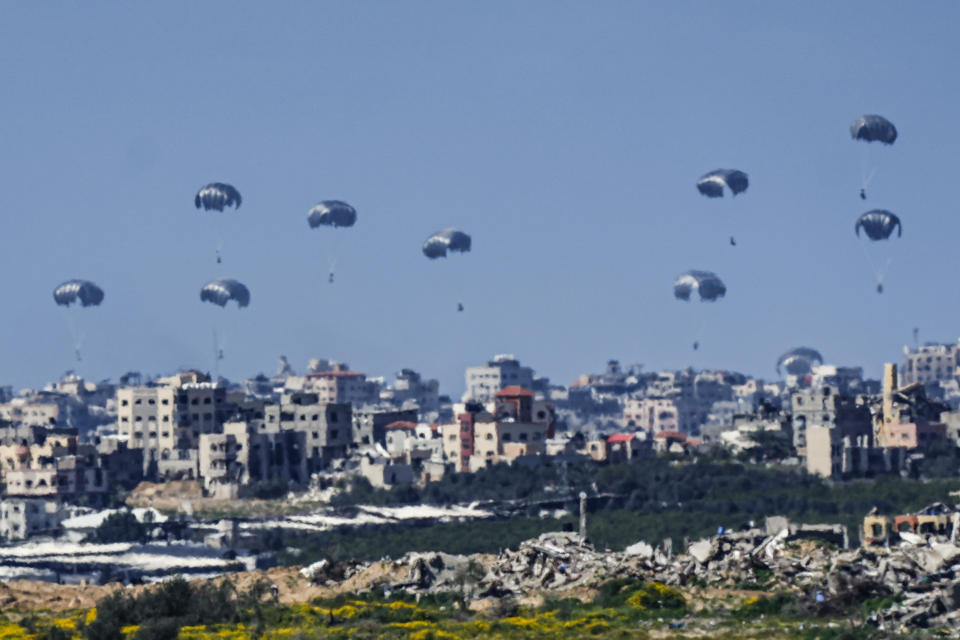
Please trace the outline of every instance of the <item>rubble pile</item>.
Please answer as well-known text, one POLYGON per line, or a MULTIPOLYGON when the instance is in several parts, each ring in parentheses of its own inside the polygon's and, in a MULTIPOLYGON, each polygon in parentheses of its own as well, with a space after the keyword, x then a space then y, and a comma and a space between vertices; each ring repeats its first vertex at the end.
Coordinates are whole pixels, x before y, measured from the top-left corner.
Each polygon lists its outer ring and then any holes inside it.
POLYGON ((842 550, 834 541, 846 541, 842 527, 799 527, 788 524, 778 531, 758 528, 726 532, 689 543, 685 553, 673 554, 669 540, 657 547, 640 541, 621 552, 599 551, 587 540, 572 532, 547 533, 521 543, 516 550, 504 550, 497 556, 464 556, 441 553, 410 553, 397 560, 335 568, 323 561, 300 571, 314 583, 332 585, 377 564, 388 568, 380 585, 388 589, 421 593, 456 591, 475 597, 506 597, 568 591, 584 594, 610 580, 621 578, 660 582, 672 586, 704 586, 795 593, 798 612, 821 616, 841 615, 870 601, 882 607, 869 616, 869 622, 887 631, 921 627, 946 627, 960 632, 960 546, 937 536, 904 535, 899 545, 842 550), (809 541, 813 537, 829 543, 809 541))

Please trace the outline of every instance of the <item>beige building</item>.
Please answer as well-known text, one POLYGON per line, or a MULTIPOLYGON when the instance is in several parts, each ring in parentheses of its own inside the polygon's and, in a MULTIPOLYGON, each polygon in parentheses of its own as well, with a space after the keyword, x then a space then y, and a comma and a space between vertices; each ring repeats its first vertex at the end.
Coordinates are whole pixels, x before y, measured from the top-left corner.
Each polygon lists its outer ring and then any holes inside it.
POLYGON ((258 432, 255 425, 244 422, 227 422, 223 434, 201 434, 199 446, 199 474, 207 490, 216 492, 219 486, 228 485, 242 486, 259 482, 278 482, 302 485, 309 480, 308 462, 304 452, 306 448, 306 433, 302 431, 288 431, 265 433, 258 432))
POLYGON ((547 439, 553 437, 554 417, 552 406, 535 400, 533 392, 513 384, 495 393, 495 400, 488 403, 480 409, 475 404, 470 412, 466 403, 454 407, 455 423, 440 426, 444 456, 447 462, 454 464, 458 471, 474 471, 485 466, 503 461, 511 463, 521 456, 534 455, 545 455, 547 439))
POLYGON ((44 426, 48 427, 57 424, 60 416, 60 409, 58 404, 49 402, 32 402, 26 398, 15 398, 7 402, 0 404, 0 421, 8 421, 15 424, 31 426, 44 426))
POLYGON ((679 431, 680 420, 679 411, 674 401, 667 398, 629 398, 624 402, 623 417, 623 425, 627 427, 644 429, 653 434, 663 431, 679 431))
POLYGON ((960 373, 960 342, 952 344, 925 345, 915 349, 904 348, 904 360, 900 374, 899 385, 904 386, 917 382, 924 383, 955 379, 960 373))
POLYGON ((67 514, 57 500, 37 498, 5 498, 0 503, 0 539, 8 541, 22 540, 34 535, 54 534, 67 514))
POLYGON ((335 403, 325 402, 319 394, 314 392, 297 392, 282 395, 280 405, 266 405, 263 410, 264 414, 263 419, 258 426, 258 433, 274 433, 292 431, 304 433, 305 443, 304 455, 308 461, 309 471, 317 471, 328 465, 331 460, 345 457, 347 449, 352 442, 352 412, 350 403, 335 403))
POLYGON ((200 435, 221 432, 223 423, 233 415, 242 401, 242 393, 229 392, 215 383, 189 381, 199 374, 180 374, 182 376, 164 379, 171 384, 164 386, 125 387, 117 389, 117 419, 118 435, 126 440, 130 447, 144 449, 144 467, 150 474, 183 475, 196 468, 196 458, 187 452, 198 447, 200 435), (165 466, 165 472, 159 472, 159 466, 165 466))
POLYGON ((401 484, 408 484, 414 482, 414 470, 410 464, 396 462, 388 458, 364 456, 361 459, 359 471, 375 488, 387 488, 401 484))
POLYGON ((345 370, 311 372, 307 374, 303 390, 317 394, 319 403, 343 404, 348 403, 354 406, 360 406, 377 402, 379 398, 379 389, 377 385, 368 381, 363 373, 345 370))

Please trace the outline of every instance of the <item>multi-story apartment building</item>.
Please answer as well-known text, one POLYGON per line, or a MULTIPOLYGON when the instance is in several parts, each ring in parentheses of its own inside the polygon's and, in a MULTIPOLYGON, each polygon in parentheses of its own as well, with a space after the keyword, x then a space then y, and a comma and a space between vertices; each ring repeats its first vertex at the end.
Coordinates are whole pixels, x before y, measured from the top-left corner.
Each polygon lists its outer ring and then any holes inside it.
POLYGON ((402 369, 396 376, 394 383, 380 392, 380 401, 388 402, 396 406, 402 406, 406 403, 413 403, 420 411, 425 413, 438 411, 440 406, 439 399, 439 382, 434 379, 424 381, 419 373, 410 369, 402 369))
POLYGON ((623 424, 628 427, 641 428, 646 430, 653 434, 663 431, 680 431, 679 411, 673 399, 664 398, 642 398, 629 398, 624 401, 623 418, 623 424))
POLYGON ((117 389, 117 430, 120 437, 125 439, 130 447, 144 449, 144 468, 149 475, 166 475, 162 467, 180 470, 180 467, 195 469, 195 458, 192 463, 189 451, 197 448, 200 434, 221 433, 223 423, 235 414, 242 406, 242 393, 230 391, 214 382, 183 382, 172 378, 169 385, 161 386, 127 387, 117 389))
POLYGON ((534 373, 532 368, 521 366, 515 356, 506 354, 496 356, 485 365, 467 368, 465 376, 466 382, 466 391, 463 397, 463 401, 487 402, 493 400, 498 391, 509 386, 517 386, 529 389, 533 387, 534 381, 534 373))
POLYGON ((799 455, 803 456, 807 455, 807 430, 812 426, 822 426, 834 431, 833 439, 837 440, 846 437, 872 436, 870 408, 860 399, 840 393, 838 387, 827 386, 799 391, 791 396, 793 443, 799 455))
POLYGON ((201 434, 199 446, 199 473, 206 489, 216 491, 218 486, 228 485, 241 486, 259 482, 277 482, 304 485, 309 479, 308 459, 305 454, 307 450, 307 432, 298 430, 260 431, 255 423, 243 422, 229 422, 224 425, 223 434, 201 434))
POLYGON ((264 410, 264 419, 259 424, 258 433, 274 433, 290 431, 304 433, 305 441, 303 455, 307 461, 309 472, 317 471, 327 466, 332 459, 344 457, 352 441, 352 412, 350 403, 332 403, 323 401, 319 393, 312 392, 283 393, 280 405, 265 405, 264 410))
POLYGON ((473 471, 501 461, 511 462, 522 456, 546 454, 546 440, 554 435, 553 413, 546 406, 536 407, 533 391, 517 386, 509 386, 497 392, 495 401, 485 406, 475 403, 460 404, 455 410, 456 422, 440 426, 444 455, 447 461, 454 464, 458 471, 473 471))
POLYGON ((951 380, 960 375, 960 342, 953 344, 928 344, 914 349, 904 348, 904 361, 900 371, 900 378, 899 383, 902 387, 915 382, 925 383, 951 380))
POLYGON ((59 403, 19 397, 11 399, 7 402, 0 404, 0 419, 14 424, 26 426, 43 426, 48 427, 57 425, 60 418, 60 408, 59 403))
POLYGON ((397 409, 389 405, 378 405, 376 406, 365 406, 359 409, 354 408, 352 414, 352 438, 353 444, 359 446, 379 444, 385 444, 386 426, 396 422, 405 422, 416 423, 418 419, 418 411, 414 409, 397 409))
POLYGON ((345 365, 338 365, 334 370, 326 371, 316 371, 308 373, 305 378, 303 390, 317 394, 319 402, 324 403, 343 404, 348 403, 354 406, 376 403, 379 398, 380 388, 376 383, 367 380, 365 374, 348 370, 345 365))
POLYGON ((707 422, 709 414, 715 402, 732 400, 734 396, 732 385, 727 381, 725 372, 705 371, 697 373, 690 369, 679 372, 661 372, 649 381, 647 387, 635 396, 624 401, 623 421, 625 425, 646 429, 654 432, 675 430, 688 434, 698 434, 701 426, 707 422))

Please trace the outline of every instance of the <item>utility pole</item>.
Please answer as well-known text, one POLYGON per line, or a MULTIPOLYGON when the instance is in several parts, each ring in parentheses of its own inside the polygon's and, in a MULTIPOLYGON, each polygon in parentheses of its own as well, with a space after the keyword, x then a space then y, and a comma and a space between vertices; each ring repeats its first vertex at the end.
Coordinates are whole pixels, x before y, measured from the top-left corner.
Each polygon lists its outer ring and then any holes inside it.
POLYGON ((582 491, 579 493, 580 505, 579 533, 582 539, 586 539, 586 518, 587 498, 587 494, 582 491))

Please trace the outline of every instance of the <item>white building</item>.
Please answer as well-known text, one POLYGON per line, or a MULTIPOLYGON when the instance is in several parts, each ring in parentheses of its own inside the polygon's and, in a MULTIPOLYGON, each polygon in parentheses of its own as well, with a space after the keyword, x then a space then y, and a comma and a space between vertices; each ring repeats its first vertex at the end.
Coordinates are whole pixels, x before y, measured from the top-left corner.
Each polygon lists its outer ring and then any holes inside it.
POLYGON ((467 368, 465 376, 466 384, 466 391, 463 397, 463 401, 473 401, 486 402, 494 399, 496 392, 508 386, 518 386, 528 389, 533 388, 534 372, 532 368, 521 366, 519 362, 514 355, 506 354, 496 356, 485 365, 467 368))
POLYGON ((34 535, 51 534, 56 532, 65 516, 65 512, 57 500, 37 498, 6 498, 0 502, 0 539, 8 540, 22 540, 34 535))

